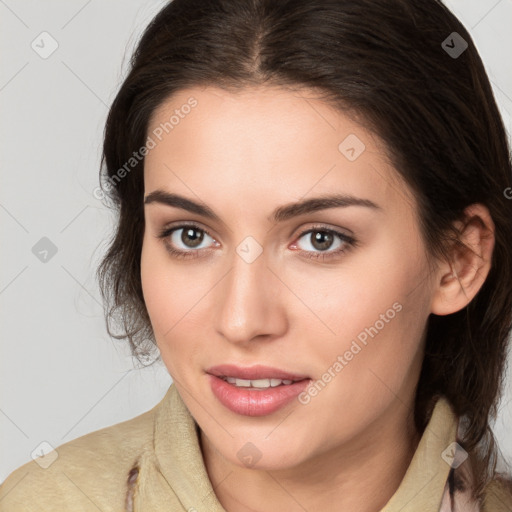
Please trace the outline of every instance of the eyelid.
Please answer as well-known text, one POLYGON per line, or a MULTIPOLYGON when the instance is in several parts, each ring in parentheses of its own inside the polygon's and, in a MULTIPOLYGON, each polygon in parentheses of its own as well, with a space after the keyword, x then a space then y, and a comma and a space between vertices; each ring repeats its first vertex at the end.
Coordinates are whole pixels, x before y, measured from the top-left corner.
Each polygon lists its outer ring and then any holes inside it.
MULTIPOLYGON (((336 233, 346 237, 347 238, 353 238, 353 232, 346 228, 335 227, 322 223, 314 223, 307 228, 301 228, 294 237, 300 237, 312 230, 323 230, 336 233)), ((208 235, 215 240, 217 240, 210 230, 197 221, 189 220, 191 221, 178 221, 167 224, 162 228, 160 229, 160 233, 174 229, 186 227, 194 227, 205 232, 208 235)))
POLYGON ((313 224, 305 228, 301 227, 296 236, 295 237, 303 236, 305 234, 311 231, 317 230, 320 231, 326 231, 336 233, 348 238, 353 238, 354 235, 352 231, 345 228, 334 226, 329 225, 324 223, 311 223, 313 224))
POLYGON ((159 230, 160 236, 167 231, 176 230, 181 228, 190 227, 194 227, 204 232, 209 236, 215 240, 216 238, 209 229, 205 227, 200 223, 196 221, 175 221, 177 222, 167 224, 159 230))

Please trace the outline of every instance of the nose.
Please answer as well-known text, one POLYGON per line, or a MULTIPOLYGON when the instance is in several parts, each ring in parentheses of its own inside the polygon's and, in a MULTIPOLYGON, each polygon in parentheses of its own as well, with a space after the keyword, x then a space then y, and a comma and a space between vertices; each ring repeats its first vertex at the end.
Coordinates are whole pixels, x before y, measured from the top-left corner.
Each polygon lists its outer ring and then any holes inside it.
POLYGON ((287 327, 287 319, 284 304, 281 300, 283 296, 282 285, 274 272, 269 268, 266 256, 264 252, 250 263, 235 253, 232 262, 232 267, 217 288, 216 302, 218 307, 216 318, 218 332, 228 341, 235 344, 248 344, 258 336, 267 339, 272 339, 283 335, 287 327))

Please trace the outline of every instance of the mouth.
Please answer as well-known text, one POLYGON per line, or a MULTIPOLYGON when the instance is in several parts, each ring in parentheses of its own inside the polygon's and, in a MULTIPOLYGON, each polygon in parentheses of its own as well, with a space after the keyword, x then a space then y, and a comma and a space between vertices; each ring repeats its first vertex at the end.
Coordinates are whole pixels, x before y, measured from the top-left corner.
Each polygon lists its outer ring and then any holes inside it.
POLYGON ((233 365, 222 365, 209 368, 206 372, 209 378, 209 385, 213 394, 221 404, 232 412, 244 416, 264 416, 269 415, 293 403, 296 399, 307 387, 312 379, 308 376, 266 366, 260 365, 249 367, 240 367, 233 365))
POLYGON ((249 381, 254 382, 270 380, 268 381, 275 381, 274 385, 276 386, 288 381, 295 382, 311 378, 303 374, 295 373, 277 368, 259 364, 248 367, 244 367, 231 364, 223 364, 211 367, 206 370, 206 373, 222 378, 236 379, 242 381, 249 381), (281 382, 277 383, 278 379, 281 382))
POLYGON ((241 367, 229 364, 225 364, 212 367, 206 370, 207 373, 216 377, 238 388, 242 388, 250 390, 266 390, 273 388, 284 386, 289 386, 302 381, 311 379, 310 377, 302 374, 294 373, 285 370, 263 365, 256 365, 249 367, 241 367))
POLYGON ((225 376, 220 376, 221 379, 239 388, 244 388, 252 390, 265 390, 271 388, 282 386, 288 386, 296 382, 299 382, 306 379, 293 380, 287 379, 279 379, 275 378, 265 379, 252 379, 248 380, 225 376))

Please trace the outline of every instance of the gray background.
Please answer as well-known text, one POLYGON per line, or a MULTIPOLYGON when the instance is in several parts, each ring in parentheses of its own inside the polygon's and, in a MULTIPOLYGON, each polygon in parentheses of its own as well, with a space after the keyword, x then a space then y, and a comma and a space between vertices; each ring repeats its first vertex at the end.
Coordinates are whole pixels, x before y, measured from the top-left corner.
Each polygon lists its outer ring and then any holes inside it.
MULTIPOLYGON (((164 365, 137 370, 125 344, 107 337, 98 288, 93 274, 112 227, 113 216, 93 194, 98 182, 101 137, 107 110, 123 78, 131 52, 143 28, 166 2, 133 0, 76 0, 70 1, 0 0, 0 43, 3 50, 0 71, 0 166, 2 174, 0 193, 0 215, 2 234, 0 277, 1 352, 0 363, 0 481, 38 451, 42 442, 56 446, 92 431, 126 420, 152 408, 163 396, 171 381, 164 365), (33 252, 33 247, 49 250, 44 263, 33 252), (54 255, 43 240, 46 236, 57 250, 54 255), (53 45, 59 44, 53 54, 42 59, 53 45)), ((509 63, 512 49, 512 0, 450 0, 446 2, 469 30, 486 65, 509 135, 511 131, 512 95, 512 71, 509 63)), ((505 455, 512 460, 512 394, 510 373, 495 431, 505 455)))

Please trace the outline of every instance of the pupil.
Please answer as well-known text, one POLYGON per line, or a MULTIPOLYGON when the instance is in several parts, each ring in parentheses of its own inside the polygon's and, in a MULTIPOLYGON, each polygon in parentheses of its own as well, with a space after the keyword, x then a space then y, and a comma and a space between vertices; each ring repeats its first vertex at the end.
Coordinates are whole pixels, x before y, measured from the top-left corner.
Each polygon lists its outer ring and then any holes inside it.
POLYGON ((328 249, 331 245, 333 240, 333 234, 323 231, 319 231, 312 233, 313 237, 313 246, 320 250, 324 249, 328 249))
POLYGON ((188 245, 192 247, 195 247, 201 243, 204 237, 204 234, 199 229, 195 228, 188 228, 190 229, 183 230, 182 236, 182 240, 185 245, 188 245), (194 233, 198 233, 198 232, 202 233, 198 236, 194 236, 194 233), (186 239, 187 236, 189 240, 186 239))

